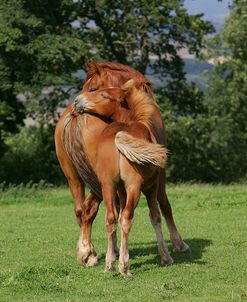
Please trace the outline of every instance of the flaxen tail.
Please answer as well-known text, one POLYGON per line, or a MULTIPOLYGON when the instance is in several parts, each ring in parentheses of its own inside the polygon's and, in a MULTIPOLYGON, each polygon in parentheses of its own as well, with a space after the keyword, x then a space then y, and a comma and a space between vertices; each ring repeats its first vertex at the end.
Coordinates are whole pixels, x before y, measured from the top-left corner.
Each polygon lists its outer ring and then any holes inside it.
POLYGON ((159 167, 164 167, 167 159, 167 150, 164 146, 157 144, 148 142, 148 141, 134 137, 124 131, 121 131, 116 134, 115 141, 118 150, 129 160, 136 163, 140 164, 149 163, 159 167))

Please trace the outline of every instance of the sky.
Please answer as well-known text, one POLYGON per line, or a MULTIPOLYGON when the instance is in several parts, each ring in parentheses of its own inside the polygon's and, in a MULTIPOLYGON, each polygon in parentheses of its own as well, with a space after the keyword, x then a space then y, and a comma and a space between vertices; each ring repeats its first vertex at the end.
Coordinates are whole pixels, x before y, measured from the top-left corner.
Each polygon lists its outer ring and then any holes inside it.
POLYGON ((219 31, 220 30, 225 18, 229 13, 229 8, 228 6, 231 2, 231 0, 223 0, 219 2, 218 0, 184 0, 184 5, 187 9, 190 14, 194 14, 203 13, 205 14, 204 19, 207 20, 211 21, 214 25, 217 31, 219 31))

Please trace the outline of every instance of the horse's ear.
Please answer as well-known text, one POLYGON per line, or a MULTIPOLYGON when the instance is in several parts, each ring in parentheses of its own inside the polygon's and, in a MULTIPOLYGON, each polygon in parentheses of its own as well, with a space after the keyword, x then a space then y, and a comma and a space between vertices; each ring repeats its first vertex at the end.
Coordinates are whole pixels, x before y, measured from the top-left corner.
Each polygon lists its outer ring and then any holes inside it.
POLYGON ((103 68, 95 61, 91 59, 86 62, 87 73, 91 75, 92 75, 96 74, 101 75, 103 71, 103 68))
POLYGON ((130 80, 128 80, 125 84, 121 86, 121 88, 124 92, 125 97, 126 96, 130 94, 132 90, 135 85, 135 81, 132 79, 130 80))

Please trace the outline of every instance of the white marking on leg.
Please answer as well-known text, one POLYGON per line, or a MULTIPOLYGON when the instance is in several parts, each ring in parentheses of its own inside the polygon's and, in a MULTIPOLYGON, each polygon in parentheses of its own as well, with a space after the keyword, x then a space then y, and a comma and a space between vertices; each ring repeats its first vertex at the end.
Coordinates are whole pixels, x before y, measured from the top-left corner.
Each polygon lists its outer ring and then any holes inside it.
POLYGON ((161 224, 159 223, 154 223, 151 217, 152 224, 154 228, 156 235, 157 239, 158 247, 161 257, 161 264, 164 265, 169 265, 173 263, 174 263, 174 261, 171 257, 168 250, 167 245, 163 237, 161 226, 161 224))
POLYGON ((113 223, 111 226, 111 230, 108 229, 108 243, 106 255, 105 260, 106 261, 105 272, 110 272, 115 270, 115 268, 116 254, 114 249, 115 247, 114 242, 116 235, 117 224, 113 223))
MULTIPOLYGON (((110 272, 115 270, 115 265, 116 257, 113 246, 112 242, 110 243, 110 245, 108 241, 108 247, 107 249, 105 261, 106 261, 105 272, 110 272)), ((113 240, 111 239, 108 240, 111 241, 112 241, 113 240)))
POLYGON ((80 264, 84 266, 93 266, 97 264, 97 256, 95 251, 94 250, 93 245, 87 242, 83 242, 82 237, 81 235, 80 237, 77 244, 77 259, 80 264))
POLYGON ((123 217, 122 216, 121 225, 121 243, 119 259, 119 271, 124 277, 128 277, 132 275, 131 274, 129 270, 129 261, 128 242, 128 235, 131 227, 133 223, 133 219, 132 219, 129 221, 128 221, 123 217))

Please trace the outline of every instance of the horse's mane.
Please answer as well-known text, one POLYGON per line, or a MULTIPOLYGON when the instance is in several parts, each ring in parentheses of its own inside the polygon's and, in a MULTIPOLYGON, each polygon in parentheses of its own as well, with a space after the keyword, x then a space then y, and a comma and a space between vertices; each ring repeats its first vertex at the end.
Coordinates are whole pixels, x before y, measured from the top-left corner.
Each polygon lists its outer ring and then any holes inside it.
POLYGON ((152 115, 154 111, 154 106, 157 106, 150 97, 149 95, 142 91, 133 87, 131 93, 127 96, 127 100, 130 111, 128 117, 129 121, 137 121, 142 123, 149 128, 150 128, 151 121, 152 115))
POLYGON ((152 85, 148 78, 136 70, 131 67, 119 63, 106 61, 100 62, 96 62, 91 60, 86 63, 87 67, 87 74, 86 83, 91 79, 97 74, 99 74, 102 70, 105 72, 106 76, 111 83, 112 86, 119 87, 123 84, 130 79, 135 79, 135 84, 136 88, 140 89, 152 96, 153 92, 152 85))

